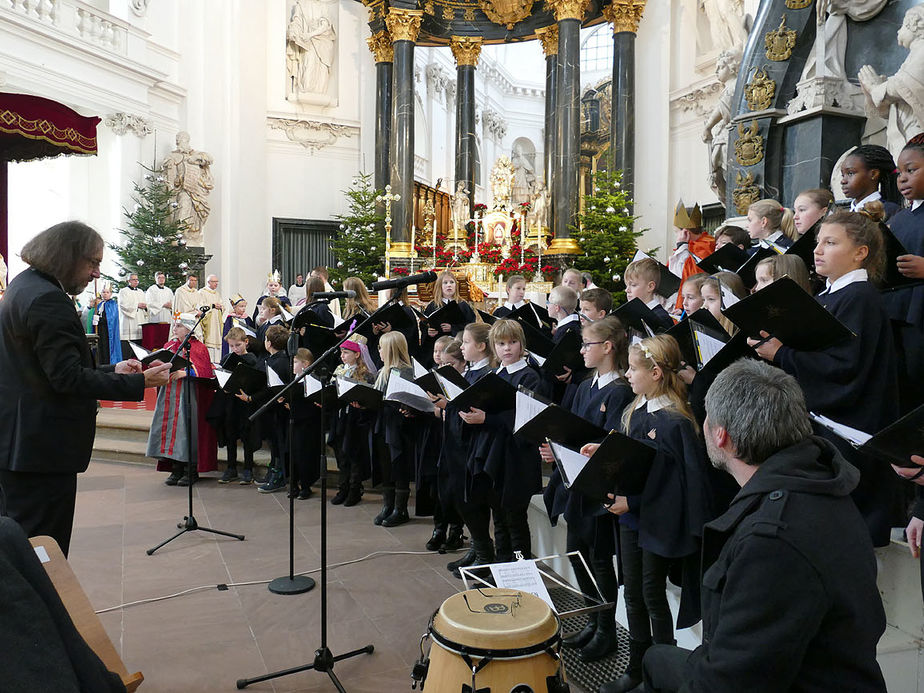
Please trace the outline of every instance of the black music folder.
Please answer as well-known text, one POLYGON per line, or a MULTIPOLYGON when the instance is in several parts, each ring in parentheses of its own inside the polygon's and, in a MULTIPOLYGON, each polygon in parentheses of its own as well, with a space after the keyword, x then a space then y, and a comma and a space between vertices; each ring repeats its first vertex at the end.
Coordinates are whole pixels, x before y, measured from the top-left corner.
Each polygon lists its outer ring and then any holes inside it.
POLYGON ((302 396, 309 401, 325 405, 334 403, 337 398, 337 390, 336 385, 330 384, 324 388, 322 381, 311 373, 302 380, 303 387, 302 396))
POLYGON ((702 368, 730 338, 727 333, 707 309, 701 308, 669 329, 664 333, 675 338, 679 345, 685 363, 698 370, 702 368))
POLYGON ((576 332, 569 330, 558 343, 554 345, 542 365, 542 369, 551 375, 556 376, 564 373, 566 367, 572 371, 583 368, 584 364, 583 355, 581 351, 582 345, 582 337, 576 332))
POLYGON ((818 423, 844 439, 860 452, 868 454, 900 467, 915 469, 921 468, 910 460, 911 455, 924 456, 924 404, 873 435, 858 430, 813 413, 811 417, 818 423))
POLYGON ((713 274, 719 271, 729 271, 733 272, 744 264, 749 258, 746 250, 742 249, 733 243, 727 243, 702 260, 697 263, 697 267, 707 274, 713 274))
POLYGON ((524 332, 525 344, 526 349, 533 355, 538 355, 543 362, 552 352, 555 346, 554 342, 547 332, 543 331, 532 324, 523 320, 516 318, 524 332))
POLYGON ((449 400, 463 412, 474 408, 482 410, 488 413, 496 413, 514 409, 517 390, 513 385, 503 379, 497 373, 488 373, 449 400))
POLYGON ((514 428, 514 433, 538 445, 544 443, 548 439, 569 447, 578 448, 586 443, 600 441, 607 435, 606 430, 537 394, 521 386, 516 393, 516 406, 514 428))
POLYGON ((242 363, 238 363, 233 370, 223 369, 215 369, 215 376, 221 389, 231 395, 236 395, 241 391, 251 396, 264 389, 266 384, 266 375, 264 371, 242 363))
POLYGON ((358 333, 363 335, 369 339, 373 338, 373 324, 387 323, 391 325, 392 330, 399 331, 412 328, 416 330, 417 326, 413 318, 407 314, 402 305, 398 304, 393 304, 376 316, 373 322, 366 323, 362 328, 357 330, 358 333))
POLYGON ((756 268, 758 263, 764 259, 778 255, 779 253, 772 249, 764 246, 760 246, 753 255, 740 266, 736 272, 741 279, 747 289, 752 289, 756 284, 756 268))
POLYGON ((425 391, 413 381, 401 377, 399 369, 393 368, 390 375, 383 400, 396 404, 401 407, 408 407, 417 411, 432 414, 434 410, 434 404, 425 391))
POLYGON ((341 337, 338 337, 334 328, 309 323, 304 326, 305 330, 305 334, 300 336, 300 343, 310 350, 315 358, 319 357, 329 349, 340 341, 341 337))
POLYGON ((627 496, 642 494, 656 452, 655 448, 614 430, 610 432, 591 457, 584 457, 580 452, 549 440, 550 446, 567 489, 573 488, 592 500, 608 505, 613 501, 607 498, 608 493, 627 496))
POLYGON ((814 250, 816 246, 816 239, 814 233, 807 233, 796 240, 789 248, 785 250, 784 255, 793 255, 801 258, 805 264, 806 268, 810 273, 814 271, 814 250))
POLYGON ((881 292, 888 292, 923 285, 924 280, 904 276, 898 270, 896 262, 899 256, 909 254, 903 245, 885 224, 880 224, 885 247, 886 263, 884 275, 879 287, 881 292))
POLYGON ((758 340, 762 329, 785 345, 803 351, 815 351, 824 349, 844 339, 855 337, 853 333, 803 289, 790 278, 785 276, 722 311, 742 332, 758 340))
POLYGON ((187 359, 167 349, 159 349, 151 352, 138 345, 133 342, 128 342, 136 357, 144 367, 148 367, 155 361, 160 361, 163 363, 173 362, 169 371, 174 372, 181 370, 185 370, 190 363, 187 359))
POLYGON ((476 309, 477 314, 481 316, 482 320, 489 325, 493 325, 499 318, 495 316, 480 309, 476 309))
POLYGON ((714 378, 723 370, 739 359, 744 358, 758 359, 755 351, 747 345, 747 334, 739 331, 724 344, 719 351, 702 366, 695 377, 714 378))
POLYGON ((298 330, 309 325, 313 325, 319 327, 325 326, 320 317, 317 313, 304 305, 295 315, 291 322, 290 329, 294 330, 298 330))
POLYGON ((466 322, 466 318, 457 302, 451 299, 450 301, 442 305, 428 316, 422 314, 422 322, 426 324, 431 328, 438 329, 441 324, 446 323, 452 325, 466 322))
POLYGON ((654 335, 661 321, 641 299, 635 298, 615 309, 611 314, 619 319, 624 327, 628 330, 631 328, 646 337, 654 335))
POLYGON ((526 302, 521 306, 513 310, 507 317, 509 319, 514 319, 522 323, 528 324, 539 330, 550 330, 552 321, 546 308, 537 305, 530 302, 526 302))
POLYGON ((424 391, 437 396, 447 396, 446 388, 441 382, 439 376, 451 383, 461 390, 467 389, 469 384, 462 374, 457 371, 452 365, 446 365, 439 368, 431 370, 416 378, 413 382, 424 390, 424 391))
POLYGON ((355 401, 363 407, 367 409, 377 409, 381 408, 383 397, 383 393, 372 385, 367 383, 349 379, 339 375, 336 380, 337 396, 337 402, 339 406, 345 406, 355 401))

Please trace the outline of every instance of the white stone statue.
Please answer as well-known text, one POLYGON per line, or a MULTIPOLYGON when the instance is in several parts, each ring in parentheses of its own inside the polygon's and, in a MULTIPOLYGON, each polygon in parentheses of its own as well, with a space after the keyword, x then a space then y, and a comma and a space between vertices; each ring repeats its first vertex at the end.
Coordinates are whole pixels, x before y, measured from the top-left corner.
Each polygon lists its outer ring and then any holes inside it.
POLYGON ((537 181, 536 189, 532 197, 531 204, 529 229, 535 229, 540 235, 543 229, 549 227, 549 221, 548 217, 550 197, 543 180, 537 181))
POLYGON ((515 170, 509 157, 505 156, 501 156, 496 162, 491 172, 490 181, 491 185, 494 209, 506 209, 510 208, 513 183, 515 175, 515 170))
POLYGON ((726 168, 728 133, 728 126, 731 120, 732 102, 742 55, 740 46, 722 52, 717 59, 716 70, 717 78, 724 88, 715 106, 706 119, 702 139, 710 147, 710 186, 724 205, 726 195, 726 168))
POLYGON ((897 34, 898 43, 909 50, 909 54, 895 74, 888 78, 877 74, 870 65, 863 66, 858 73, 860 84, 867 96, 870 109, 879 113, 887 122, 888 149, 896 156, 911 137, 924 131, 924 5, 915 5, 906 12, 902 25, 897 34))
POLYGON ((173 215, 174 220, 183 221, 188 225, 184 235, 189 246, 204 246, 203 227, 210 213, 208 197, 214 186, 214 182, 210 169, 214 159, 205 152, 193 150, 189 145, 190 135, 182 131, 176 135, 176 148, 164 160, 163 169, 169 186, 173 191, 177 205, 173 215))
POLYGON ((336 47, 336 33, 330 20, 324 13, 322 1, 318 0, 295 0, 287 29, 286 57, 289 89, 289 96, 295 98, 301 93, 327 94, 336 47))
POLYGON ((451 197, 451 204, 453 228, 463 233, 471 217, 470 208, 469 192, 466 188, 464 182, 460 181, 457 185, 455 194, 451 197))
POLYGON ((744 5, 743 0, 700 0, 700 7, 705 13, 708 20, 713 47, 721 51, 733 48, 739 45, 743 45, 747 39, 747 33, 744 23, 744 5))
POLYGON ((523 150, 522 146, 518 143, 514 145, 511 158, 511 162, 514 168, 514 172, 511 196, 511 202, 516 203, 526 202, 531 199, 536 183, 535 167, 523 150))

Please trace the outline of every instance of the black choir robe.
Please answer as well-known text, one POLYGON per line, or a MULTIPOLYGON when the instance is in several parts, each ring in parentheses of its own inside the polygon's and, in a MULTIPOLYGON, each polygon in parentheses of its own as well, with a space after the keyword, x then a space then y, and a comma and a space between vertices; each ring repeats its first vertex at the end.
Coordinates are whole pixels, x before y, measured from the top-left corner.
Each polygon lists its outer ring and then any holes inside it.
MULTIPOLYGON (((466 325, 476 321, 474 310, 466 301, 458 300, 458 305, 465 318, 464 322, 451 325, 448 332, 443 331, 439 326, 434 327, 438 333, 436 337, 430 337, 426 326, 421 327, 420 345, 417 351, 417 359, 425 368, 432 368, 434 364, 432 356, 435 341, 443 336, 450 336, 454 337, 462 332, 466 325)), ((431 301, 424 309, 424 315, 429 316, 444 304, 431 301)))
MULTIPOLYGON (((410 325, 400 331, 405 337, 407 343, 409 355, 413 356, 418 353, 419 347, 419 336, 417 326, 417 316, 411 308, 405 305, 401 306, 410 319, 410 325)), ((368 349, 371 357, 377 368, 381 368, 383 364, 380 356, 378 347, 381 336, 373 334, 368 341, 368 349)))
MULTIPOLYGON (((383 402, 371 432, 371 446, 374 461, 379 467, 384 482, 408 481, 412 478, 416 443, 415 429, 417 424, 416 418, 403 416, 396 403, 383 402)), ((413 381, 414 375, 413 368, 408 367, 398 370, 403 378, 413 381)), ((385 385, 381 384, 381 389, 385 390, 385 385)))
MULTIPOLYGON (((238 440, 242 441, 246 449, 255 451, 261 448, 261 437, 259 421, 250 422, 249 417, 257 408, 254 403, 245 402, 218 387, 205 418, 216 431, 218 447, 227 447, 231 445, 236 445, 238 440)), ((252 354, 246 353, 241 357, 244 364, 253 367, 258 367, 257 357, 252 354)), ((227 356, 222 359, 222 367, 228 360, 227 356)))
MULTIPOLYGON (((347 404, 333 414, 330 430, 330 444, 335 448, 341 460, 349 460, 351 466, 358 465, 361 471, 359 478, 365 480, 372 476, 370 440, 370 431, 376 421, 377 412, 370 410, 357 408, 347 404)), ((355 370, 342 364, 335 371, 335 376, 341 375, 356 380, 355 370)), ((374 377, 368 374, 363 380, 370 384, 374 381, 374 377)))
MULTIPOLYGON (((774 362, 796 378, 804 391, 808 410, 872 435, 899 418, 897 365, 890 322, 879 293, 868 281, 856 281, 832 293, 823 293, 815 299, 857 335, 824 350, 813 352, 798 351, 784 345, 777 352, 774 362)), ((887 464, 858 453, 842 439, 824 428, 817 426, 817 433, 833 442, 849 462, 858 467, 861 473, 860 483, 852 495, 869 527, 875 547, 887 545, 893 519, 891 511, 897 478, 887 464)))

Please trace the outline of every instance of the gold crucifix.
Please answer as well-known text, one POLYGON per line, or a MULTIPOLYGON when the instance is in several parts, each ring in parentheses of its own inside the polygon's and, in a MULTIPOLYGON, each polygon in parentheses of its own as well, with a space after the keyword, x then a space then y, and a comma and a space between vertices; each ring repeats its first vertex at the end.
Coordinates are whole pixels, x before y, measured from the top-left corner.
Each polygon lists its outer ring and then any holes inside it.
POLYGON ((390 277, 390 257, 392 221, 391 212, 391 204, 400 200, 401 198, 400 194, 391 194, 391 184, 385 185, 385 194, 376 197, 376 202, 380 203, 384 202, 386 210, 385 213, 385 228, 386 232, 385 253, 385 274, 386 278, 390 277))

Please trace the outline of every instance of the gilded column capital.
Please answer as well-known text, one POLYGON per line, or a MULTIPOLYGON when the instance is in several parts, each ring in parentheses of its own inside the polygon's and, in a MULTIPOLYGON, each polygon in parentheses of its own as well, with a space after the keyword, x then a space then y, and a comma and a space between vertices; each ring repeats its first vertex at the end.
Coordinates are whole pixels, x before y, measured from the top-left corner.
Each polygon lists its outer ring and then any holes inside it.
POLYGON ((546 5, 553 13, 557 22, 569 19, 575 19, 579 21, 583 21, 584 15, 590 4, 590 0, 547 0, 546 5))
POLYGON ((558 55, 558 27, 556 23, 536 30, 536 34, 541 43, 544 54, 547 57, 558 55))
POLYGON ((603 8, 603 16, 608 22, 612 23, 614 33, 626 32, 637 33, 640 21, 646 4, 646 0, 612 0, 611 4, 607 5, 603 8))
POLYGON ((482 46, 482 38, 479 36, 452 36, 450 43, 451 50, 456 62, 457 66, 477 66, 482 46))
POLYGON ((366 39, 368 46, 374 57, 376 63, 389 63, 393 62, 393 46, 391 38, 387 31, 383 30, 374 34, 366 39))
POLYGON ((416 42, 420 29, 421 22, 423 17, 423 10, 415 10, 395 8, 390 8, 385 18, 386 26, 393 42, 402 41, 407 41, 416 42))

